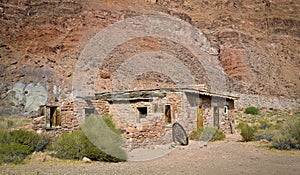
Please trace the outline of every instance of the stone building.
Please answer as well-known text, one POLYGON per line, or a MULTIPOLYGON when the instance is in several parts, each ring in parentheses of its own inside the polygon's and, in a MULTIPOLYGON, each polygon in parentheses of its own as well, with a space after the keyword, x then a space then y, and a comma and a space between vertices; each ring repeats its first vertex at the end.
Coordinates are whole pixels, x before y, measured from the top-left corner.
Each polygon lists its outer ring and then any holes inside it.
POLYGON ((193 88, 163 88, 161 89, 150 89, 123 91, 103 93, 96 94, 96 101, 100 101, 106 103, 106 111, 113 116, 113 118, 117 125, 123 132, 123 136, 129 140, 129 144, 133 147, 138 147, 142 145, 155 144, 164 144, 172 141, 172 125, 176 122, 181 124, 188 134, 193 130, 202 127, 210 126, 211 127, 218 127, 226 133, 233 133, 233 123, 234 121, 231 113, 234 108, 234 101, 236 97, 212 93, 205 90, 201 90, 193 88))
POLYGON ((133 148, 140 147, 144 145, 155 144, 163 144, 172 142, 172 125, 176 122, 183 126, 188 135, 194 129, 207 126, 214 127, 218 127, 226 133, 232 133, 234 120, 231 113, 234 108, 234 101, 237 97, 230 96, 213 93, 195 88, 162 88, 158 89, 152 89, 134 90, 110 92, 98 93, 94 97, 61 101, 60 104, 55 105, 41 106, 41 117, 34 120, 35 125, 35 129, 55 131, 56 133, 67 132, 77 129, 86 116, 93 114, 101 115, 106 114, 110 114, 117 126, 122 132, 122 136, 127 139, 127 144, 133 148))

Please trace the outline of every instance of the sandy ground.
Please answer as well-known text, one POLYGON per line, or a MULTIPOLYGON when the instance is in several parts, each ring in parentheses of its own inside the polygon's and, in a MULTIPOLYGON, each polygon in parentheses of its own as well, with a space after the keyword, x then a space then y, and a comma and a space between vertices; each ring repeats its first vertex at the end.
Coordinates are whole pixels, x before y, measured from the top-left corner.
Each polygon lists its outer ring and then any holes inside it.
POLYGON ((0 174, 119 174, 192 174, 262 174, 293 174, 298 175, 300 172, 300 152, 295 152, 291 153, 283 151, 272 151, 257 145, 249 143, 243 143, 231 140, 230 138, 223 142, 208 143, 208 147, 200 148, 199 142, 192 141, 189 146, 183 147, 178 147, 164 156, 156 159, 144 161, 116 163, 112 163, 94 162, 89 164, 71 161, 54 161, 52 160, 43 162, 39 161, 30 161, 22 165, 4 165, 0 166, 0 174))

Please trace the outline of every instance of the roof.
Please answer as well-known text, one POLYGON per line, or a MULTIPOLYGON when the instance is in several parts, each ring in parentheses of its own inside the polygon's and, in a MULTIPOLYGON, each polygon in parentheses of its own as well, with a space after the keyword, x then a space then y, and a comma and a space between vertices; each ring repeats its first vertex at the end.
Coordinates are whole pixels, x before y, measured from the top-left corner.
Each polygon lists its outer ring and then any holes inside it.
POLYGON ((139 99, 140 100, 149 100, 153 98, 154 97, 162 97, 160 98, 166 97, 167 93, 170 92, 180 92, 196 94, 206 96, 236 100, 240 98, 238 97, 237 97, 229 95, 220 94, 209 92, 205 90, 201 90, 192 88, 158 88, 156 89, 149 89, 133 90, 117 91, 109 92, 95 93, 96 99, 104 99, 110 101, 121 101, 126 100, 130 101, 139 99))

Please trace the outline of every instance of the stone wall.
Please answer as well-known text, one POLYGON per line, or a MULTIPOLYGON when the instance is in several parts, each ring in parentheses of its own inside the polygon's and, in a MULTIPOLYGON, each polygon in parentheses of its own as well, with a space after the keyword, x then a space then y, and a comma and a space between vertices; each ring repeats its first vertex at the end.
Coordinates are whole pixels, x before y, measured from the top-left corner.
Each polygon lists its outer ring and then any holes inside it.
POLYGON ((113 119, 116 123, 117 127, 123 131, 122 134, 127 140, 125 147, 129 149, 132 149, 140 147, 145 147, 150 146, 154 144, 162 144, 171 142, 171 136, 170 132, 172 127, 166 128, 165 125, 165 120, 163 112, 154 112, 154 104, 165 104, 165 99, 155 98, 150 101, 138 101, 133 103, 123 102, 115 102, 110 105, 110 113, 113 117, 113 119), (147 116, 144 118, 139 118, 139 111, 136 109, 139 107, 147 107, 147 116), (169 135, 168 139, 163 139, 164 135, 169 135))
MULTIPOLYGON (((219 128, 226 133, 231 133, 231 128, 233 119, 230 113, 234 107, 233 101, 227 101, 221 98, 212 98, 208 96, 200 96, 200 100, 199 103, 191 104, 191 100, 189 100, 186 94, 181 92, 168 92, 165 98, 155 97, 150 100, 143 101, 143 100, 131 102, 127 101, 122 101, 111 103, 109 111, 117 125, 117 127, 123 130, 123 135, 127 140, 126 147, 130 149, 149 146, 153 144, 164 144, 172 142, 172 124, 176 122, 180 123, 184 128, 188 134, 193 130, 197 128, 197 117, 199 104, 201 105, 203 110, 203 120, 204 126, 213 126, 214 124, 212 110, 213 105, 219 107, 219 128), (171 105, 171 114, 172 120, 171 124, 166 124, 164 111, 165 109, 165 105, 171 105), (138 107, 147 107, 147 116, 144 118, 139 118, 139 114, 138 107), (228 105, 228 114, 224 114, 224 105, 228 105)), ((199 96, 195 97, 199 100, 199 96)))
POLYGON ((39 116, 33 119, 32 124, 33 124, 32 129, 39 133, 44 132, 51 132, 55 134, 56 135, 58 135, 64 132, 71 132, 74 130, 79 129, 79 123, 77 118, 74 114, 74 104, 73 100, 69 99, 65 99, 55 105, 59 106, 57 108, 60 114, 60 126, 55 126, 51 127, 47 126, 46 116, 50 116, 50 109, 46 107, 41 108, 45 108, 46 112, 43 112, 39 114, 42 116, 39 116))
POLYGON ((274 97, 269 97, 258 95, 250 95, 238 93, 232 94, 241 98, 235 102, 236 107, 241 108, 246 108, 250 106, 254 106, 260 108, 275 109, 279 109, 283 110, 284 109, 295 110, 299 110, 300 108, 300 100, 299 98, 295 99, 289 99, 282 97, 278 97, 272 96, 274 97))
MULTIPOLYGON (((83 120, 85 116, 85 108, 90 107, 90 106, 86 101, 78 99, 72 100, 74 99, 64 99, 59 102, 60 103, 54 104, 59 107, 58 108, 60 112, 60 119, 61 123, 60 126, 50 128, 49 125, 47 128, 46 116, 48 115, 49 116, 49 108, 45 110, 48 110, 47 112, 40 113, 40 115, 33 119, 32 124, 33 124, 32 129, 38 132, 54 132, 56 136, 64 132, 71 132, 75 130, 79 129, 80 125, 83 120)), ((99 100, 91 100, 91 105, 92 103, 94 107, 98 114, 102 115, 103 114, 108 114, 109 112, 109 103, 105 101, 99 100)))
POLYGON ((212 106, 219 106, 219 127, 226 133, 231 133, 232 122, 234 121, 230 112, 234 109, 233 101, 224 101, 224 99, 211 99, 211 97, 201 95, 199 103, 192 104, 190 99, 185 93, 179 92, 167 92, 166 97, 154 97, 148 100, 138 100, 133 102, 125 101, 109 102, 105 100, 99 100, 67 99, 61 100, 57 106, 59 106, 61 117, 61 125, 50 129, 46 127, 46 119, 45 114, 34 119, 33 122, 33 130, 40 132, 44 132, 48 131, 53 132, 57 135, 66 132, 71 132, 79 128, 85 117, 86 116, 85 111, 86 108, 95 108, 95 114, 109 114, 113 116, 113 120, 116 124, 117 128, 122 131, 122 136, 127 139, 125 147, 131 149, 150 146, 154 144, 166 144, 172 142, 172 124, 176 122, 180 123, 184 128, 188 134, 193 130, 197 128, 197 116, 199 104, 201 105, 203 110, 203 122, 204 126, 213 126, 214 122, 212 112, 212 106), (165 105, 171 105, 171 123, 166 125, 165 117, 165 105), (138 107, 147 107, 147 116, 140 118, 139 115, 138 107), (229 114, 224 114, 223 110, 224 105, 228 105, 229 109, 229 114))

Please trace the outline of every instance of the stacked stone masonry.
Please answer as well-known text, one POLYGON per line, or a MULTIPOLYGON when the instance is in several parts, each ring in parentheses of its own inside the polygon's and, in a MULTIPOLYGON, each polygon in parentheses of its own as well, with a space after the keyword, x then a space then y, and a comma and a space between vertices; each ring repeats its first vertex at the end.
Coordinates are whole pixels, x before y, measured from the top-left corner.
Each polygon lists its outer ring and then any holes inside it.
POLYGON ((234 97, 218 96, 207 92, 187 89, 186 91, 176 90, 168 90, 154 89, 152 90, 140 90, 121 93, 112 93, 96 94, 95 99, 65 99, 56 104, 60 114, 59 126, 49 127, 47 116, 56 114, 49 110, 55 105, 43 107, 47 111, 33 120, 33 129, 37 131, 40 130, 55 132, 56 135, 65 132, 71 132, 79 128, 85 117, 91 114, 99 115, 110 114, 117 127, 121 131, 122 135, 126 140, 124 147, 128 149, 132 149, 154 145, 172 143, 172 125, 176 122, 182 125, 188 134, 199 126, 199 117, 201 118, 202 126, 219 127, 224 133, 232 133, 233 129, 234 121, 232 113, 234 109, 234 97), (167 114, 168 108, 171 111, 167 114), (224 111, 225 105, 227 112, 224 111), (167 120, 167 115, 170 117, 167 120))

